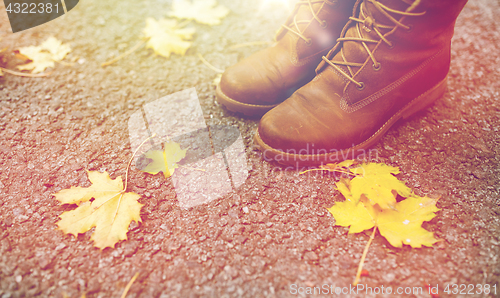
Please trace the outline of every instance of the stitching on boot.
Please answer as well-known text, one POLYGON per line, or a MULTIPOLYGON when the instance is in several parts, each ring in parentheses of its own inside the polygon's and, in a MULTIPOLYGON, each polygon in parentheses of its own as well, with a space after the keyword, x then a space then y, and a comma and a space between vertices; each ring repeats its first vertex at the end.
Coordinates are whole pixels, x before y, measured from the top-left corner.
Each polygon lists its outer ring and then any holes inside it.
MULTIPOLYGON (((352 144, 352 146, 344 149, 338 149, 335 153, 337 156, 339 151, 343 156, 344 154, 342 153, 351 150, 355 150, 364 149, 373 139, 377 138, 382 131, 388 126, 392 126, 393 125, 392 121, 399 117, 402 111, 411 105, 420 98, 426 95, 440 85, 444 81, 440 81, 435 85, 431 88, 422 94, 418 96, 407 104, 400 110, 390 118, 374 133, 368 138, 362 142, 357 144, 352 144)), ((312 161, 316 160, 320 161, 325 160, 332 160, 328 158, 332 153, 318 154, 291 154, 281 150, 272 147, 263 141, 258 130, 256 131, 257 137, 262 144, 266 147, 266 151, 270 151, 276 154, 285 154, 288 158, 293 157, 293 159, 301 158, 305 158, 304 162, 310 161, 309 158, 312 158, 312 161)))
POLYGON ((349 104, 350 99, 348 91, 346 91, 340 102, 340 106, 343 111, 347 113, 351 113, 356 111, 366 106, 395 89, 410 79, 418 73, 438 56, 443 53, 445 49, 442 49, 436 53, 436 54, 429 58, 416 68, 399 79, 377 92, 372 95, 361 100, 353 104, 349 104))

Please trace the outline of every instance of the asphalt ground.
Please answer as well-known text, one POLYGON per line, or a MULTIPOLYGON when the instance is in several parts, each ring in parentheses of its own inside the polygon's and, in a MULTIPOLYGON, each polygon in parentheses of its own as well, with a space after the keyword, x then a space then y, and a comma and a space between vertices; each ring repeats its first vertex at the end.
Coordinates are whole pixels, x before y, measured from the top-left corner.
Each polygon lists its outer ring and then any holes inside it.
MULTIPOLYGON (((325 285, 331 291, 348 289, 354 278, 359 260, 370 232, 348 235, 346 228, 334 226, 335 221, 325 208, 342 199, 334 187, 337 176, 319 173, 307 175, 263 161, 252 145, 252 136, 259 122, 227 111, 216 103, 213 79, 218 75, 199 60, 198 53, 216 67, 223 69, 266 45, 230 48, 241 43, 272 40, 274 33, 287 16, 287 10, 278 3, 219 0, 232 11, 221 24, 213 27, 191 23, 197 30, 193 45, 184 56, 173 55, 170 59, 159 58, 143 48, 110 66, 101 68, 101 63, 126 51, 138 42, 147 17, 161 18, 170 9, 170 1, 109 1, 83 0, 68 14, 44 25, 15 34, 11 33, 4 7, 0 7, 0 48, 8 47, 5 67, 13 69, 22 62, 12 52, 20 47, 39 44, 52 35, 73 47, 67 61, 76 61, 73 66, 57 64, 49 76, 42 78, 27 78, 6 74, 0 81, 0 297, 115 297, 119 297, 135 273, 140 273, 126 297, 305 297, 300 292, 325 285), (85 170, 106 171, 114 178, 125 175, 126 165, 136 147, 131 147, 130 119, 160 98, 193 87, 199 99, 199 112, 206 125, 234 126, 240 131, 245 166, 236 171, 244 176, 219 197, 215 196, 191 207, 183 203, 174 179, 151 175, 132 169, 129 176, 129 190, 140 194, 142 224, 131 224, 128 240, 101 251, 89 242, 91 231, 74 238, 56 229, 59 214, 73 207, 59 206, 52 194, 71 186, 90 186, 85 170)), ((426 286, 439 287, 439 297, 500 297, 500 205, 499 200, 500 58, 498 54, 500 2, 491 0, 470 0, 456 22, 448 92, 429 109, 392 128, 376 147, 370 161, 401 167, 400 177, 419 195, 440 196, 438 216, 424 225, 441 241, 429 249, 393 248, 380 234, 373 242, 364 268, 370 273, 360 283, 367 287, 422 288, 422 293, 385 295, 366 292, 309 296, 372 297, 431 297, 426 286), (449 294, 442 292, 447 286, 461 288, 475 285, 472 294, 449 294), (477 294, 478 284, 491 289, 489 294, 477 294)))

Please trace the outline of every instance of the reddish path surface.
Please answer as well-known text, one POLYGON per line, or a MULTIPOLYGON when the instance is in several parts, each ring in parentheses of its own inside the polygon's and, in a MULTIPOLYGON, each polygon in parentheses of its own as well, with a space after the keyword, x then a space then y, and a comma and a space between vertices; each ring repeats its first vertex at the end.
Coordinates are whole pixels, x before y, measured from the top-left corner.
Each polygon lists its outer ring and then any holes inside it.
MULTIPOLYGON (((19 47, 37 44, 53 35, 73 48, 69 58, 80 62, 72 66, 58 65, 47 78, 27 78, 5 75, 0 81, 0 297, 82 297, 119 297, 134 273, 140 272, 127 297, 295 297, 294 289, 318 286, 349 287, 369 234, 347 235, 347 229, 333 226, 334 221, 325 208, 342 199, 333 186, 334 178, 324 175, 306 176, 266 163, 251 148, 251 137, 258 122, 228 112, 215 103, 212 82, 216 74, 199 61, 197 52, 220 69, 257 50, 259 46, 230 49, 231 45, 260 40, 269 41, 287 13, 272 6, 261 8, 250 1, 219 1, 233 11, 220 25, 213 27, 195 25, 197 33, 193 46, 184 57, 174 55, 168 61, 142 49, 108 68, 99 67, 101 63, 133 46, 138 39, 147 17, 162 17, 171 5, 168 1, 108 1, 84 0, 69 14, 48 24, 17 34, 11 34, 4 8, 0 7, 0 48, 8 47, 7 68, 14 69, 20 62, 10 53, 19 47), (71 208, 58 206, 52 194, 64 188, 89 185, 85 170, 108 171, 112 178, 123 175, 131 153, 128 120, 136 111, 159 98, 192 87, 197 91, 206 124, 234 125, 241 131, 250 175, 243 184, 220 198, 195 207, 183 208, 172 181, 133 170, 130 176, 130 190, 142 195, 142 224, 131 226, 128 240, 101 251, 93 247, 88 232, 75 238, 55 229, 59 214, 71 208)), ((457 23, 448 93, 427 111, 393 128, 375 148, 379 156, 373 160, 401 167, 401 178, 419 194, 441 195, 439 215, 425 226, 442 241, 430 249, 394 249, 381 237, 375 237, 365 267, 370 273, 361 282, 370 287, 422 287, 439 285, 441 297, 457 297, 441 292, 449 284, 488 284, 500 294, 500 171, 500 57, 497 52, 500 42, 499 1, 470 0, 457 23)), ((475 293, 459 297, 486 297, 475 293)), ((414 297, 431 297, 424 293, 414 297)))

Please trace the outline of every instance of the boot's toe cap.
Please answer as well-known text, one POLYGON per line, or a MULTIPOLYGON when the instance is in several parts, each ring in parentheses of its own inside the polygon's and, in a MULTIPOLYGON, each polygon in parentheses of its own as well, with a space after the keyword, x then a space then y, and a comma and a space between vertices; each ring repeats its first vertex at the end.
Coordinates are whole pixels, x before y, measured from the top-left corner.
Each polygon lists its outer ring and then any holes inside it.
POLYGON ((279 91, 274 84, 272 78, 268 77, 264 68, 256 61, 260 55, 255 55, 249 57, 230 67, 225 71, 221 78, 220 86, 221 90, 225 95, 233 100, 246 104, 265 105, 274 104, 278 96, 279 98, 279 91))
POLYGON ((349 148, 352 144, 347 142, 352 139, 347 130, 343 126, 342 119, 335 113, 321 107, 321 100, 309 97, 308 99, 303 97, 300 92, 296 92, 288 99, 280 105, 265 114, 260 123, 258 129, 258 134, 263 143, 270 148, 290 154, 308 155, 323 154, 349 148))
POLYGON ((287 106, 285 108, 286 101, 264 115, 259 124, 258 131, 260 137, 264 143, 273 148, 284 152, 296 149, 301 149, 306 146, 305 141, 310 141, 310 138, 305 138, 302 133, 304 123, 303 122, 303 118, 300 112, 287 106))

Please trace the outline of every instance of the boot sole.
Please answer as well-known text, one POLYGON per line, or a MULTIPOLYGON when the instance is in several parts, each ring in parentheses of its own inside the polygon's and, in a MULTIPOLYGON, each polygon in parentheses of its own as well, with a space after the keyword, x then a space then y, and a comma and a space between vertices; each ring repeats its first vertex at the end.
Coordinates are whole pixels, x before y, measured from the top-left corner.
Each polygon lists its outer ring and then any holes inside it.
POLYGON ((243 103, 235 100, 229 97, 223 93, 220 87, 220 84, 218 84, 216 90, 216 95, 217 101, 223 105, 229 110, 237 113, 241 113, 247 116, 254 117, 260 117, 279 104, 269 105, 258 105, 243 103))
POLYGON ((428 107, 444 94, 447 89, 447 77, 445 79, 410 102, 383 124, 381 128, 365 141, 350 148, 338 150, 333 153, 310 155, 297 154, 287 153, 273 148, 265 143, 261 138, 258 129, 254 137, 254 143, 258 145, 263 153, 264 158, 269 161, 275 161, 283 165, 290 165, 298 168, 300 166, 316 166, 327 163, 333 163, 348 159, 354 159, 359 155, 367 153, 366 149, 371 147, 376 144, 385 133, 400 119, 407 119, 416 113, 428 107), (280 155, 280 158, 275 158, 280 155))

